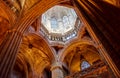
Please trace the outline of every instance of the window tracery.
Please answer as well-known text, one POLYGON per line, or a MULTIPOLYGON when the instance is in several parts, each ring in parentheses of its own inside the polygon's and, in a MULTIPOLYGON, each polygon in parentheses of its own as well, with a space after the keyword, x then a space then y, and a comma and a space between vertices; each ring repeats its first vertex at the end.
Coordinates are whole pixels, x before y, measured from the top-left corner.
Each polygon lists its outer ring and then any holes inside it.
POLYGON ((86 61, 82 61, 81 66, 81 70, 83 70, 90 67, 90 64, 86 61))
POLYGON ((58 24, 57 19, 53 17, 54 18, 51 18, 50 22, 51 20, 51 28, 56 29, 58 28, 58 24))

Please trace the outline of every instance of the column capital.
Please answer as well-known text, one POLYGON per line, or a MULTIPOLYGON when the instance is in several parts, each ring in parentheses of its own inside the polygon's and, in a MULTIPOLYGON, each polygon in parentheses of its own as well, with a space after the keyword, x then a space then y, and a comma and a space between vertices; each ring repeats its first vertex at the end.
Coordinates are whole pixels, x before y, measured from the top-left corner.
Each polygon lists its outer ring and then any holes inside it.
POLYGON ((54 62, 51 66, 51 70, 50 68, 51 71, 57 69, 58 68, 62 70, 62 63, 60 62, 54 62))
POLYGON ((62 67, 62 63, 58 61, 55 61, 52 65, 50 71, 51 69, 52 74, 52 78, 64 78, 64 75, 62 67))

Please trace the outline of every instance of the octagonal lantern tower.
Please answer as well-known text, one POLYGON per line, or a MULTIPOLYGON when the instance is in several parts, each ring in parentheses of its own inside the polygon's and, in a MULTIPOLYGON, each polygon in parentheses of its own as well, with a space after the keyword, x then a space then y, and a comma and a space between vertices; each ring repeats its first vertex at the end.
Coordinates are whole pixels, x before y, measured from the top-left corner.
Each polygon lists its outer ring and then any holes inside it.
POLYGON ((79 19, 78 18, 77 14, 75 13, 74 9, 68 7, 56 5, 56 6, 53 7, 48 10, 44 13, 42 14, 42 18, 40 19, 42 19, 41 23, 42 25, 41 30, 48 39, 52 41, 60 41, 65 42, 69 40, 70 39, 75 38, 73 37, 77 36, 77 31, 80 25, 81 24, 79 19))

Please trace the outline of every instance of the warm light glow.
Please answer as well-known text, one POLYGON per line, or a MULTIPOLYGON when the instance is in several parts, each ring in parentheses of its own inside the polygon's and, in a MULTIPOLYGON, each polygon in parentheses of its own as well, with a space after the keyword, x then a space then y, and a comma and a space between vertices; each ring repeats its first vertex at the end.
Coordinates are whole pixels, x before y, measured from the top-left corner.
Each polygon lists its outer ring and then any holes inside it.
POLYGON ((76 36, 77 36, 77 31, 79 27, 81 24, 80 19, 79 21, 78 17, 75 12, 74 9, 63 6, 59 6, 57 5, 53 7, 46 11, 42 16, 42 22, 41 20, 42 25, 41 30, 44 36, 46 36, 49 40, 54 41, 60 41, 65 42, 76 36))
POLYGON ((55 33, 62 34, 62 35, 71 30, 74 29, 75 21, 76 23, 77 16, 74 10, 71 8, 66 7, 62 6, 55 6, 51 8, 42 15, 42 23, 49 32, 50 33, 55 33))

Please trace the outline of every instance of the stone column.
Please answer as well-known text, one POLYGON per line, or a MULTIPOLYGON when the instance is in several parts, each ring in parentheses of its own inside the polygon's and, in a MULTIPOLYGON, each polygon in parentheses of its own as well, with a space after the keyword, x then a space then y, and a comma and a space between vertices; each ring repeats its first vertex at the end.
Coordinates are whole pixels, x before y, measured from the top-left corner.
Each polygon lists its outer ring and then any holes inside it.
POLYGON ((6 37, 2 43, 0 47, 0 78, 8 78, 11 76, 9 75, 14 65, 16 57, 20 43, 22 39, 22 35, 19 31, 13 30, 12 31, 8 31, 8 33, 6 37))
POLYGON ((52 78, 64 78, 63 69, 62 68, 62 64, 60 62, 56 62, 52 65, 51 70, 52 74, 52 78))
POLYGON ((109 65, 112 70, 116 76, 117 77, 119 78, 120 76, 120 67, 119 63, 120 65, 120 60, 117 59, 120 59, 120 51, 119 53, 120 47, 119 48, 120 44, 120 36, 118 36, 120 33, 118 29, 120 29, 120 28, 118 28, 120 25, 120 21, 119 23, 120 17, 120 15, 117 16, 116 14, 120 14, 120 11, 118 11, 119 9, 109 4, 108 4, 101 0, 74 0, 74 3, 83 19, 84 20, 84 24, 86 24, 86 26, 89 32, 91 32, 92 38, 94 38, 96 43, 97 43, 100 50, 100 54, 104 57, 106 61, 109 65))

